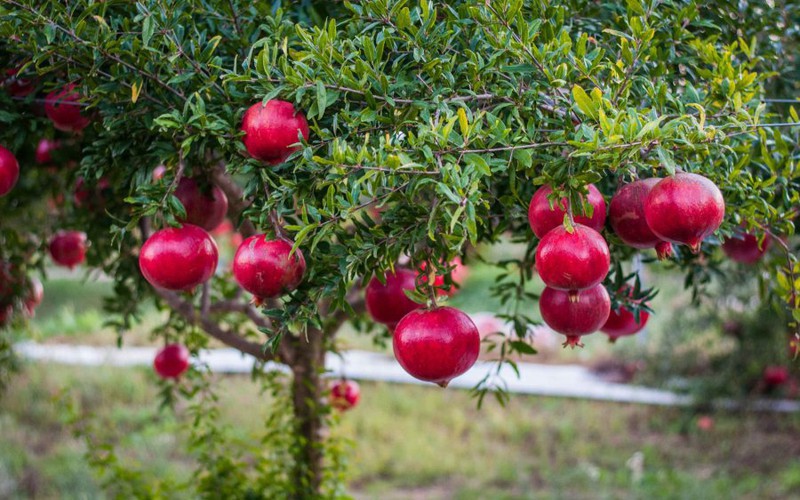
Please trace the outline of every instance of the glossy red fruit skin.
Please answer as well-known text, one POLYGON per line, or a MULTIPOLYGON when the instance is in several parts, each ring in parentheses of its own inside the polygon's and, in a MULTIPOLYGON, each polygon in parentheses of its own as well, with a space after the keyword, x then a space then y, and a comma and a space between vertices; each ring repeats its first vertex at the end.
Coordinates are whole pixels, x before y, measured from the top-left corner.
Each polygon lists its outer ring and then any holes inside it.
MULTIPOLYGON (((563 224, 567 206, 567 199, 562 199, 551 207, 548 198, 552 192, 552 187, 544 185, 537 190, 530 201, 528 212, 528 219, 532 230, 538 238, 542 238, 551 230, 563 224)), ((591 183, 588 187, 588 201, 594 208, 592 217, 574 214, 575 222, 588 226, 598 232, 602 231, 606 218, 606 204, 601 192, 591 183)))
POLYGON ((74 91, 75 85, 69 84, 61 89, 51 92, 46 96, 45 105, 45 112, 47 116, 51 121, 56 129, 67 132, 79 132, 89 125, 90 120, 81 114, 80 98, 80 94, 74 91))
POLYGON ((539 300, 539 308, 543 321, 553 330, 568 337, 563 346, 581 346, 580 337, 597 331, 606 323, 611 311, 611 304, 609 295, 604 286, 598 285, 580 292, 576 301, 568 292, 547 287, 543 291, 539 300))
POLYGON ((183 177, 174 193, 184 206, 187 216, 184 222, 199 226, 208 231, 213 230, 224 220, 228 209, 228 199, 224 192, 216 185, 210 186, 210 190, 202 190, 197 181, 191 178, 183 177))
POLYGON ((623 305, 618 311, 612 309, 607 320, 600 330, 608 335, 611 342, 613 342, 620 337, 633 335, 641 331, 646 325, 650 315, 647 311, 641 310, 639 314, 639 322, 637 322, 634 314, 623 305))
POLYGON ((4 147, 0 145, 0 196, 4 196, 10 192, 16 184, 19 177, 19 165, 13 153, 4 147))
POLYGON ((5 77, 0 83, 0 87, 4 88, 9 95, 20 98, 30 95, 35 89, 35 85, 32 79, 20 78, 18 75, 19 69, 12 68, 5 70, 5 77))
POLYGON ((284 239, 269 240, 263 233, 248 238, 239 246, 233 260, 233 275, 240 286, 255 296, 257 300, 277 297, 293 290, 301 283, 306 269, 306 263, 301 250, 297 249, 290 258, 292 243, 284 239))
POLYGON ((341 411, 345 411, 351 409, 357 405, 360 399, 360 389, 359 384, 354 381, 348 380, 341 380, 332 385, 330 393, 330 402, 333 407, 341 411))
POLYGON ((290 146, 299 142, 298 131, 307 141, 310 133, 307 121, 304 114, 300 112, 296 112, 293 104, 285 101, 277 100, 269 100, 264 107, 260 102, 253 105, 245 112, 241 128, 245 133, 243 141, 248 152, 252 157, 273 165, 280 164, 293 152, 300 148, 290 146))
POLYGON ((189 369, 190 361, 190 352, 186 347, 180 344, 169 344, 159 351, 154 360, 154 368, 157 374, 163 379, 178 378, 189 369))
POLYGON ((58 231, 55 236, 51 239, 49 246, 49 251, 54 262, 59 265, 72 269, 85 261, 85 257, 87 248, 87 236, 84 232, 74 231, 58 231))
POLYGON ((609 206, 609 221, 614 231, 625 244, 634 248, 641 249, 653 248, 662 241, 649 227, 646 220, 644 210, 644 203, 648 195, 654 186, 663 179, 657 178, 649 178, 632 182, 622 187, 613 196, 609 206))
POLYGON ((762 258, 767 251, 770 245, 770 238, 765 238, 761 247, 759 247, 759 241, 756 236, 745 232, 744 234, 729 238, 723 242, 722 247, 725 254, 733 261, 745 264, 754 264, 762 259, 762 258))
POLYGON ((478 357, 480 349, 480 336, 477 328, 468 315, 461 311, 452 307, 441 307, 433 309, 421 309, 410 312, 397 324, 393 336, 393 348, 395 357, 404 370, 417 379, 434 383, 445 388, 452 379, 464 373, 473 366, 478 357))
POLYGON ((653 187, 647 197, 644 204, 646 221, 651 230, 663 240, 673 243, 690 245, 692 251, 697 252, 703 239, 712 234, 721 224, 725 214, 725 203, 721 192, 713 182, 701 175, 690 173, 679 173, 674 176, 665 178, 653 187))
POLYGON ((50 140, 42 137, 37 145, 35 153, 35 162, 41 165, 52 163, 52 152, 56 150, 60 147, 60 142, 56 140, 50 140))
POLYGON ((541 279, 547 286, 560 290, 576 291, 593 287, 603 281, 610 268, 610 253, 607 244, 602 236, 596 231, 584 225, 576 224, 570 234, 563 226, 557 227, 546 234, 539 243, 536 253, 535 261, 536 269, 541 279))
POLYGON ((767 366, 764 370, 762 378, 766 385, 772 387, 783 385, 789 380, 790 376, 788 369, 783 366, 767 366))
POLYGON ((147 281, 155 287, 174 291, 189 290, 211 278, 216 270, 218 259, 218 250, 215 242, 206 231, 199 227, 189 224, 183 224, 182 227, 162 229, 153 234, 142 246, 139 257, 140 270, 147 281))
POLYGON ((24 299, 23 305, 28 316, 34 316, 35 310, 41 303, 44 297, 44 290, 41 281, 35 277, 30 277, 28 280, 28 291, 24 299))
POLYGON ((395 268, 395 273, 386 273, 384 285, 377 277, 373 277, 367 286, 365 294, 366 309, 374 321, 392 327, 394 326, 409 313, 424 306, 411 300, 405 295, 404 290, 412 291, 416 289, 417 272, 404 268, 395 268))

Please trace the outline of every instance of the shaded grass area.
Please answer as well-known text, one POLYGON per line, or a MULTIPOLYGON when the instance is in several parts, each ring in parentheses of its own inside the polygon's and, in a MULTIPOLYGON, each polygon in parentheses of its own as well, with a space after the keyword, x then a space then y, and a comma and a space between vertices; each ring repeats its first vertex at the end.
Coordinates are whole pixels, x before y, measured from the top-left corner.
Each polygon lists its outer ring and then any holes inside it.
MULTIPOLYGON (((783 498, 800 495, 800 417, 792 415, 716 414, 714 430, 698 431, 693 415, 674 409, 535 397, 514 397, 505 409, 491 402, 479 411, 466 391, 363 382, 361 405, 342 416, 335 432, 351 440, 350 491, 356 498, 475 498, 783 498)), ((186 423, 167 410, 159 410, 158 388, 153 375, 146 369, 86 368, 28 364, 0 400, 0 498, 103 498, 97 479, 83 457, 84 445, 71 434, 62 402, 66 397, 79 403, 82 425, 92 425, 118 442, 118 453, 125 465, 143 472, 145 477, 188 480, 193 459, 185 454, 186 423)), ((259 433, 270 402, 247 377, 221 377, 217 385, 223 422, 231 425, 237 436, 246 439, 259 433)))

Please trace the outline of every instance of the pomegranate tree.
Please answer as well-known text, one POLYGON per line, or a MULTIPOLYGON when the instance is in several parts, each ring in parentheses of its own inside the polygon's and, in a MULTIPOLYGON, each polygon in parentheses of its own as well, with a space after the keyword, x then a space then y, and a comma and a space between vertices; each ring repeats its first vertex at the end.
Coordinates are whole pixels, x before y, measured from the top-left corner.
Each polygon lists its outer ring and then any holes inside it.
POLYGON ((477 328, 466 313, 451 307, 439 307, 432 309, 421 309, 410 312, 398 323, 393 335, 393 346, 395 357, 404 370, 417 379, 434 383, 445 388, 452 379, 466 372, 477 360, 480 349, 480 337, 477 328))

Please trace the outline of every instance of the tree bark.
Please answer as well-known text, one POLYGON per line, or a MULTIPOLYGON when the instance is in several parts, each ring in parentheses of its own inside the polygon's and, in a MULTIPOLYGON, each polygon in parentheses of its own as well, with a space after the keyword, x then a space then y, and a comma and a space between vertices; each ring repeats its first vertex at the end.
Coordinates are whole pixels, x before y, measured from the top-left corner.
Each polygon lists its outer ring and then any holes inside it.
POLYGON ((307 337, 291 338, 293 355, 291 367, 293 377, 292 386, 293 407, 296 421, 298 444, 295 454, 293 477, 296 488, 295 497, 307 499, 321 496, 324 462, 324 408, 322 402, 324 388, 322 376, 325 361, 324 332, 316 329, 309 329, 307 337))

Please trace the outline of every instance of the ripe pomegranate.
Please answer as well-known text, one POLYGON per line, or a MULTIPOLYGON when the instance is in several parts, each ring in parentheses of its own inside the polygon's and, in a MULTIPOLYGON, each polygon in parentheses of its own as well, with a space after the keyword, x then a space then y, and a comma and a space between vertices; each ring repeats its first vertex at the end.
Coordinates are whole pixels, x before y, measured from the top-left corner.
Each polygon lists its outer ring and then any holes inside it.
POLYGON ((351 409, 357 405, 360 399, 360 386, 354 381, 343 379, 332 385, 330 392, 330 402, 333 407, 341 411, 345 411, 351 409))
POLYGON ((208 231, 217 227, 225 218, 228 208, 228 200, 224 192, 216 185, 207 186, 207 189, 202 189, 200 184, 194 179, 183 177, 180 181, 174 193, 176 197, 180 200, 186 211, 187 216, 184 221, 198 226, 208 231))
POLYGON ((722 248, 724 252, 731 260, 745 264, 754 264, 760 260, 767 251, 770 245, 770 238, 765 238, 762 245, 760 247, 758 238, 754 235, 749 233, 745 233, 736 237, 726 239, 723 243, 722 248))
POLYGON ((707 432, 713 430, 714 426, 714 421, 713 417, 707 415, 703 415, 698 418, 696 424, 699 430, 707 432))
POLYGON ((299 142, 299 133, 307 140, 309 136, 309 129, 307 121, 303 113, 295 111, 294 105, 289 102, 278 100, 269 100, 264 106, 260 102, 253 105, 246 111, 243 118, 242 129, 245 133, 243 140, 248 153, 253 157, 272 165, 280 164, 293 152, 299 148, 290 146, 299 142))
POLYGON ((44 290, 41 281, 35 277, 30 277, 28 280, 28 290, 23 302, 23 306, 28 316, 33 316, 36 308, 40 305, 44 297, 44 290))
POLYGON ((611 342, 615 342, 620 337, 634 335, 643 329, 646 325, 650 315, 647 311, 641 310, 639 314, 639 322, 637 322, 634 314, 625 306, 621 306, 618 310, 611 310, 609 317, 605 324, 601 327, 601 331, 607 334, 611 342))
POLYGON ((789 381, 790 375, 789 370, 783 366, 767 366, 764 370, 762 377, 764 383, 768 388, 772 388, 783 385, 789 381))
POLYGON ((75 91, 75 84, 69 84, 61 89, 50 93, 46 96, 45 105, 45 112, 47 116, 52 122, 56 129, 67 132, 78 132, 89 126, 90 120, 81 114, 80 94, 75 91))
POLYGON ((183 223, 183 227, 162 229, 153 234, 143 245, 139 257, 139 267, 146 280, 153 286, 170 290, 189 290, 211 278, 216 270, 218 259, 218 249, 213 239, 201 227, 183 223))
POLYGON ((60 141, 41 138, 38 144, 35 153, 35 162, 42 165, 48 164, 52 162, 52 152, 60 148, 60 141))
POLYGON ((306 265, 302 252, 298 248, 291 257, 292 242, 282 239, 268 240, 265 234, 259 234, 248 238, 240 245, 233 259, 233 275, 240 286, 255 296, 255 302, 259 303, 265 299, 276 297, 293 290, 301 283, 306 269, 306 265))
MULTIPOLYGON (((453 285, 449 289, 444 289, 445 283, 445 274, 438 274, 434 280, 434 286, 438 289, 436 294, 441 295, 453 296, 458 291, 461 284, 467 277, 469 273, 469 269, 464 265, 459 257, 455 257, 447 266, 448 269, 451 269, 450 274, 453 285)), ((427 263, 423 262, 420 266, 419 271, 420 279, 421 283, 427 283, 428 278, 427 273, 427 263)), ((443 268, 442 272, 447 272, 443 268)))
POLYGON ((614 231, 627 245, 639 249, 656 248, 658 258, 662 260, 671 255, 672 249, 669 243, 663 241, 653 233, 646 221, 644 210, 644 202, 652 188, 663 179, 657 178, 650 178, 635 181, 624 186, 613 196, 609 208, 609 221, 614 231))
POLYGON ((49 251, 54 262, 59 265, 72 269, 79 264, 84 263, 87 247, 87 237, 84 232, 74 231, 62 231, 57 232, 55 236, 50 240, 49 247, 49 251))
POLYGON ((154 369, 159 376, 164 379, 177 378, 188 370, 190 362, 190 352, 183 344, 169 344, 159 351, 154 360, 154 369))
POLYGON ((19 166, 15 156, 9 150, 2 146, 0 146, 0 196, 4 196, 10 192, 17 182, 19 175, 19 166))
MULTIPOLYGON (((548 186, 542 186, 535 193, 530 202, 528 213, 529 223, 534 233, 538 238, 542 238, 551 230, 563 224, 567 208, 567 198, 562 198, 551 208, 548 198, 552 192, 552 188, 548 186)), ((598 232, 602 231, 606 218, 606 204, 601 192, 591 183, 588 187, 588 200, 594 209, 591 217, 575 214, 574 222, 588 226, 598 232)))
POLYGON ((559 290, 568 290, 573 292, 593 287, 601 282, 608 273, 610 265, 610 255, 608 247, 602 236, 596 231, 581 224, 575 224, 571 233, 563 225, 549 231, 540 242, 537 249, 535 259, 536 270, 546 285, 559 290))
POLYGON ((152 172, 152 178, 154 182, 161 180, 164 176, 166 172, 166 166, 162 165, 157 165, 152 172))
POLYGON ((604 286, 598 285, 582 291, 575 301, 568 292, 549 287, 545 288, 540 297, 539 302, 540 313, 545 323, 553 330, 566 336, 565 346, 584 346, 580 341, 581 336, 593 333, 602 327, 608 319, 611 309, 609 296, 604 286))
POLYGON ((701 175, 690 173, 679 173, 672 177, 665 178, 653 187, 647 197, 644 205, 646 221, 652 231, 663 240, 674 243, 689 245, 694 253, 699 251, 702 240, 713 233, 721 225, 725 212, 725 203, 721 192, 713 182, 701 175))
POLYGON ((35 85, 33 80, 19 77, 19 68, 5 69, 5 77, 0 84, 11 96, 21 98, 30 95, 35 89, 35 85))
POLYGON ((366 309, 374 321, 393 327, 405 316, 412 311, 423 307, 423 305, 415 302, 405 295, 404 290, 416 290, 417 273, 409 269, 397 267, 394 273, 385 273, 385 284, 381 283, 377 277, 373 277, 367 286, 365 295, 366 309))
POLYGON ((396 358, 405 371, 417 379, 435 383, 445 388, 452 379, 466 372, 477 360, 480 348, 480 336, 477 328, 467 314, 450 306, 441 308, 415 310, 407 314, 396 326, 393 337, 393 349, 396 358))

